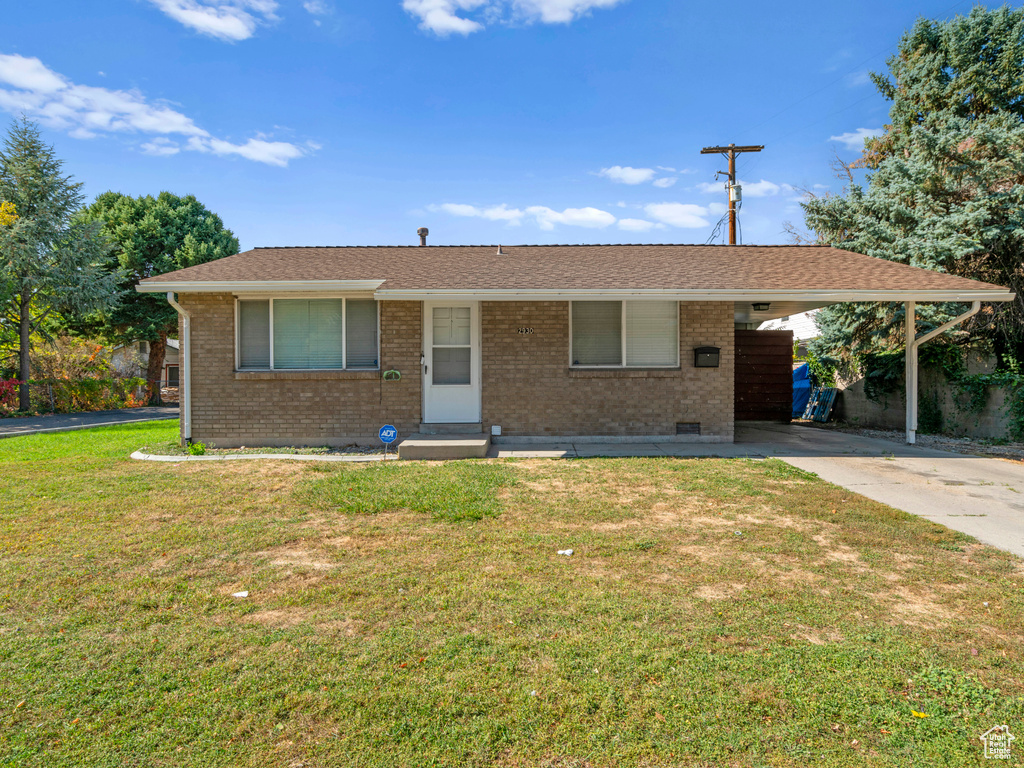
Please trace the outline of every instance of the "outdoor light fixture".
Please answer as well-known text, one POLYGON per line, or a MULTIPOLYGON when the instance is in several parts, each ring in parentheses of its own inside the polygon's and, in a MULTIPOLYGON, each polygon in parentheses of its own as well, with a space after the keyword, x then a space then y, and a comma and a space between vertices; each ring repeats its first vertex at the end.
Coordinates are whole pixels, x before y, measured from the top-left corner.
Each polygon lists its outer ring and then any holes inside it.
POLYGON ((759 312, 764 312, 769 311, 770 307, 770 303, 753 303, 752 306, 754 311, 759 312))
POLYGON ((694 367, 702 367, 715 368, 719 367, 720 357, 720 348, 707 346, 709 347, 699 347, 694 350, 694 367))

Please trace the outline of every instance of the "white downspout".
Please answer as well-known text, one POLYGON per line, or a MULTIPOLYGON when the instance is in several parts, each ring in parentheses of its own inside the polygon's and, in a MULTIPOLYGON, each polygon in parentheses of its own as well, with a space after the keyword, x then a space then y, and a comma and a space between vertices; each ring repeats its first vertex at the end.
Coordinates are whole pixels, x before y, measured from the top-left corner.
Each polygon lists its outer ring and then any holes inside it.
POLYGON ((980 311, 981 301, 974 301, 971 309, 946 323, 919 337, 915 337, 916 330, 915 315, 915 302, 909 301, 905 303, 906 311, 906 373, 905 377, 906 389, 906 439, 908 444, 915 444, 916 438, 918 407, 918 348, 924 343, 975 315, 980 311))
POLYGON ((191 404, 191 373, 190 314, 174 299, 174 292, 168 291, 167 296, 167 301, 178 313, 182 319, 182 330, 179 354, 181 368, 179 405, 181 416, 181 432, 183 441, 186 445, 191 441, 192 433, 191 404))

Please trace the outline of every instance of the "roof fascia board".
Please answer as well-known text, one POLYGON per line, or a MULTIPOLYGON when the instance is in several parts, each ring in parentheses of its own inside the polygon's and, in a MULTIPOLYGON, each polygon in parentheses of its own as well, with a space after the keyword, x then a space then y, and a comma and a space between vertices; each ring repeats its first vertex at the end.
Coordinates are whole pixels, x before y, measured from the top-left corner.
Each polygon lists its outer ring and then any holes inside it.
POLYGON ((379 300, 488 300, 497 301, 599 299, 662 299, 687 301, 794 301, 832 303, 866 301, 972 302, 978 300, 990 302, 1013 301, 1015 293, 1001 290, 843 290, 836 291, 756 290, 637 290, 625 289, 588 291, 551 289, 547 290, 472 290, 462 291, 440 290, 396 290, 376 290, 374 297, 379 300))
POLYGON ((141 293, 164 293, 168 292, 187 293, 256 293, 273 294, 299 292, 321 293, 332 292, 375 291, 383 284, 385 280, 314 280, 312 281, 189 281, 143 282, 136 286, 136 290, 141 293))

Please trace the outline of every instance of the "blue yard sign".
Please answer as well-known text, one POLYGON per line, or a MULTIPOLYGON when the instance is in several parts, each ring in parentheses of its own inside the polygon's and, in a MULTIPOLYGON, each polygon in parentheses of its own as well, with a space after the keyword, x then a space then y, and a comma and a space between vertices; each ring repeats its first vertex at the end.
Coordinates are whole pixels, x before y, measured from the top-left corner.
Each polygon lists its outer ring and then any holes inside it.
POLYGON ((398 435, 397 429, 391 425, 385 425, 379 429, 379 437, 382 442, 387 445, 391 444, 397 439, 398 435))

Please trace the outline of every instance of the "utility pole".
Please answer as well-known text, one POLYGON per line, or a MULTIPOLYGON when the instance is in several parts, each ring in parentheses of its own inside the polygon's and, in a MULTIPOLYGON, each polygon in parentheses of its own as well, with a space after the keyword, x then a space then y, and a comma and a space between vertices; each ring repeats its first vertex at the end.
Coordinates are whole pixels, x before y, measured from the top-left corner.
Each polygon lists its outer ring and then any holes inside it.
POLYGON ((736 244, 736 204, 741 198, 740 189, 736 183, 736 169, 735 165, 736 155, 745 152, 759 152, 764 149, 764 145, 738 146, 734 144, 701 148, 701 154, 722 154, 729 159, 729 172, 717 172, 716 179, 719 174, 728 176, 729 182, 729 244, 736 244))

